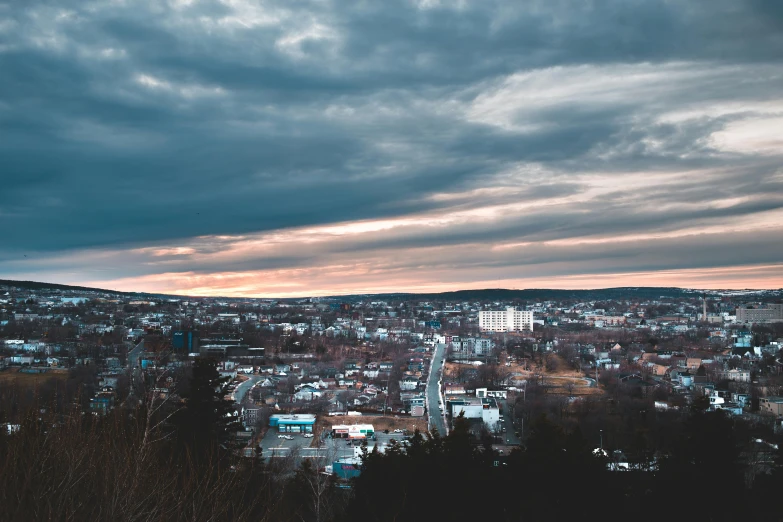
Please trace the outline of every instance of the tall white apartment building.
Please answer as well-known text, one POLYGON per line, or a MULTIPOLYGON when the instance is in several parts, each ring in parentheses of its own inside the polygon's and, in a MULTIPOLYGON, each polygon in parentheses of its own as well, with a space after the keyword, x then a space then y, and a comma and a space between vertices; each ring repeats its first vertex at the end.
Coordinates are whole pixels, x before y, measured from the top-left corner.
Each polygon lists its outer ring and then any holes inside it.
POLYGON ((506 310, 498 311, 479 311, 479 327, 484 332, 509 332, 526 330, 533 331, 533 311, 521 311, 509 306, 506 310))

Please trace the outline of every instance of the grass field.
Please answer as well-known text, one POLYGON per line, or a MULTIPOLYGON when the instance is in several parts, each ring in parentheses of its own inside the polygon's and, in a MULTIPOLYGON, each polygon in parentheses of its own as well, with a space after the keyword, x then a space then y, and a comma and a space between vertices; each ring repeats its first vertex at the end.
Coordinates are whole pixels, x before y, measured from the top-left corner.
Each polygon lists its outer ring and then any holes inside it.
POLYGON ((44 373, 23 373, 19 372, 19 368, 11 368, 0 371, 0 385, 7 385, 18 384, 24 386, 33 386, 38 383, 43 382, 51 378, 64 379, 68 377, 68 371, 64 369, 51 369, 44 373))

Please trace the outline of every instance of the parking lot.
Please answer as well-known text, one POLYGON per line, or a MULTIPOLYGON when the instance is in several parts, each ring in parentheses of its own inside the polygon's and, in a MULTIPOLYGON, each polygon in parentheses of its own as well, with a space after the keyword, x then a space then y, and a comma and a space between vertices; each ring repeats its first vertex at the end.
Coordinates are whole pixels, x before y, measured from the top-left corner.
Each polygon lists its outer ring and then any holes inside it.
POLYGON ((309 447, 313 440, 312 438, 306 438, 300 433, 296 433, 284 434, 292 438, 290 440, 283 438, 279 438, 280 435, 276 429, 269 429, 261 442, 261 446, 265 456, 282 455, 288 455, 293 449, 300 448, 305 448, 309 447))
MULTIPOLYGON (((355 456, 355 448, 361 447, 361 441, 354 441, 349 444, 349 439, 327 437, 320 441, 320 445, 313 445, 313 438, 305 438, 301 433, 288 433, 289 439, 279 437, 280 433, 275 429, 270 429, 260 442, 264 456, 268 458, 289 456, 293 451, 299 458, 307 458, 322 457, 335 460, 341 458, 355 456)), ((374 446, 378 446, 381 451, 394 439, 398 442, 403 442, 405 434, 391 431, 387 434, 382 432, 376 432, 374 437, 367 439, 367 444, 370 452, 374 446)))

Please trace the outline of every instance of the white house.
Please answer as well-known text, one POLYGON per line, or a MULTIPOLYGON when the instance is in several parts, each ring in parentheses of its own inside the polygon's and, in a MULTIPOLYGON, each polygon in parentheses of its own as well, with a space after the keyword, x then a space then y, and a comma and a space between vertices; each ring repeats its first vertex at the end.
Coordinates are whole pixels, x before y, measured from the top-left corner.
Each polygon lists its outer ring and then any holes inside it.
POLYGON ((399 382, 399 386, 401 391, 411 391, 416 389, 419 384, 419 380, 415 377, 410 376, 406 376, 399 382))
POLYGON ((312 386, 306 385, 294 394, 294 400, 299 401, 310 401, 322 397, 322 392, 312 386))

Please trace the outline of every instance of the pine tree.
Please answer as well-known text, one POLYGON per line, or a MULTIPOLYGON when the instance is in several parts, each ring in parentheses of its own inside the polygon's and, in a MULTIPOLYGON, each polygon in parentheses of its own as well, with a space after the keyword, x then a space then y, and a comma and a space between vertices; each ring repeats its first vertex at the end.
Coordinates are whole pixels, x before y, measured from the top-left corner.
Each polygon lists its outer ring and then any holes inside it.
POLYGON ((228 378, 221 377, 217 369, 217 362, 210 358, 198 358, 192 368, 192 374, 184 408, 180 412, 178 420, 178 428, 180 440, 194 449, 202 451, 212 448, 216 445, 225 445, 229 438, 230 434, 240 428, 237 418, 233 415, 234 411, 232 402, 226 399, 227 392, 225 388, 228 378))

